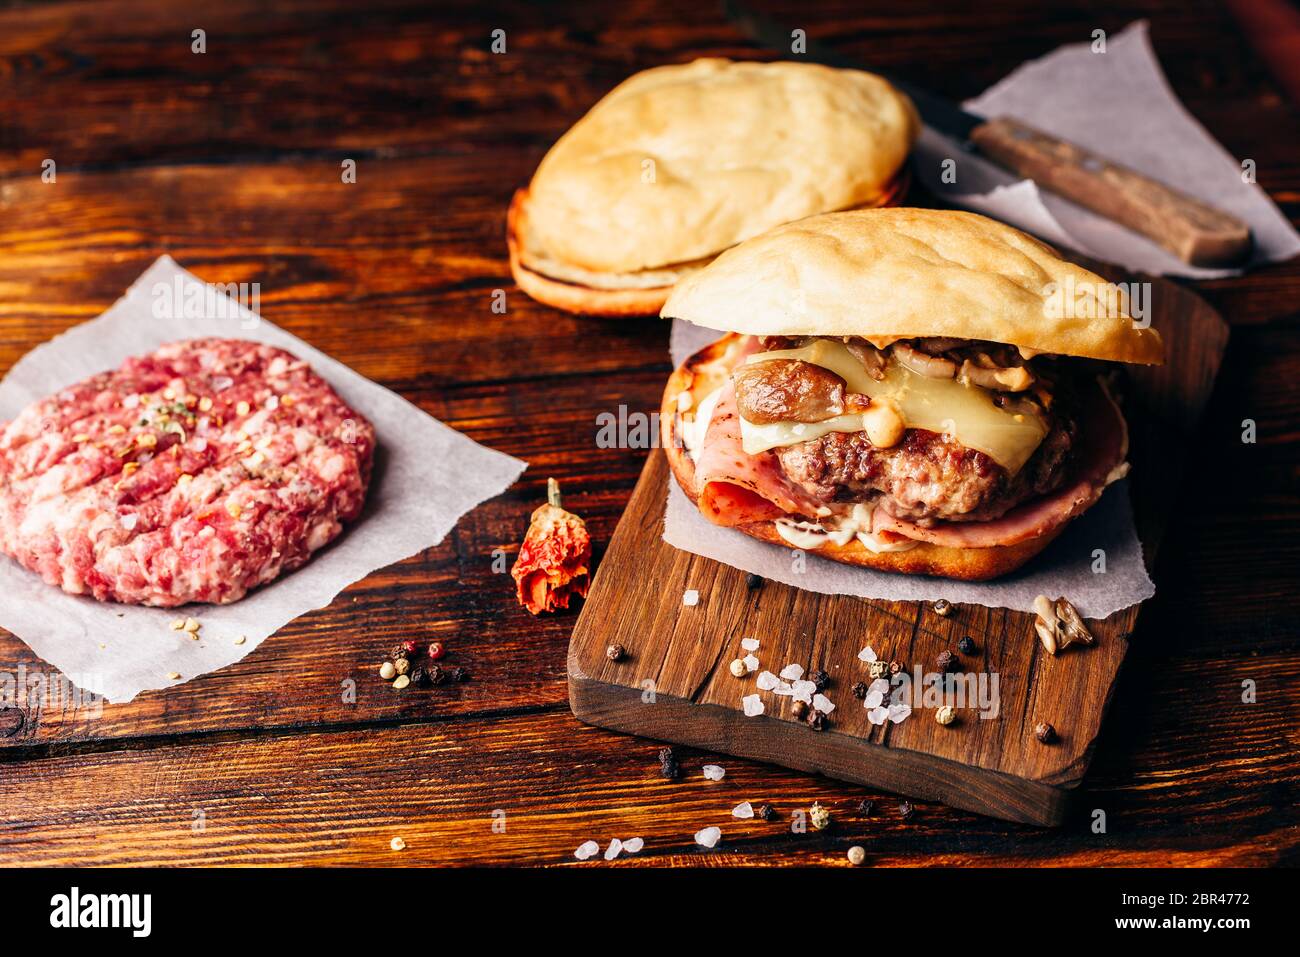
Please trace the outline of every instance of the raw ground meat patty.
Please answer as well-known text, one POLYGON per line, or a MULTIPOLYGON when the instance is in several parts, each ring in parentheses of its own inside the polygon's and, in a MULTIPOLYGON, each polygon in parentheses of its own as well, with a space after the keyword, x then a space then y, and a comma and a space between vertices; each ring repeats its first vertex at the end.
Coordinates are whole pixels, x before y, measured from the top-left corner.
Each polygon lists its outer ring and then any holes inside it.
POLYGON ((372 425, 345 404, 307 364, 286 351, 250 341, 208 338, 172 343, 33 404, 0 429, 0 550, 67 592, 109 601, 171 607, 189 602, 229 603, 302 563, 360 514, 369 482, 375 439, 372 425))

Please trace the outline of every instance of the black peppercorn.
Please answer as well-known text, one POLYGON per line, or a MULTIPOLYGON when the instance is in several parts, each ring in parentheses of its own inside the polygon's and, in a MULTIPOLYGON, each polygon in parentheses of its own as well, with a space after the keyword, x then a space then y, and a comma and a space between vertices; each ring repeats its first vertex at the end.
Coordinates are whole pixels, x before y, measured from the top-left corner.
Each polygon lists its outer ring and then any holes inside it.
POLYGON ((395 645, 390 651, 389 657, 394 661, 401 659, 413 660, 417 657, 418 648, 417 644, 412 640, 404 640, 395 645))
POLYGON ((828 673, 821 669, 814 669, 808 676, 808 680, 812 681, 817 692, 823 692, 829 684, 831 679, 828 673))
POLYGON ((752 573, 748 573, 745 580, 747 589, 751 590, 756 590, 762 587, 764 583, 764 579, 759 575, 752 573))
POLYGON ((450 680, 454 682, 464 682, 470 680, 471 676, 469 671, 465 668, 460 666, 455 666, 450 669, 449 676, 450 680))
POLYGON ((680 768, 676 753, 671 747, 664 747, 659 752, 660 770, 663 777, 670 779, 677 779, 680 775, 680 768))
POLYGON ((609 660, 617 662, 622 660, 625 655, 625 648, 620 644, 610 644, 606 650, 606 656, 609 660))
POLYGON ((946 673, 956 670, 957 663, 955 654, 948 650, 944 650, 936 657, 935 662, 936 669, 941 673, 946 673))
POLYGON ((852 688, 852 693, 854 697, 860 700, 864 700, 867 696, 869 692, 868 686, 863 682, 859 681, 854 684, 852 688))
POLYGON ((957 646, 959 651, 965 655, 970 655, 976 653, 976 645, 970 636, 965 636, 959 640, 957 646))
POLYGON ((794 718, 799 719, 803 719, 807 714, 809 709, 807 703, 801 700, 794 700, 791 705, 791 712, 794 718))
POLYGON ((432 664, 427 667, 427 671, 429 679, 431 685, 440 685, 444 684, 450 679, 446 669, 441 666, 436 664, 432 664))
POLYGON ((899 804, 899 810, 900 816, 903 821, 908 821, 914 816, 915 810, 914 805, 910 802, 904 801, 899 804))
POLYGON ((823 731, 827 727, 828 719, 824 713, 814 709, 809 712, 806 721, 809 727, 814 731, 823 731))
POLYGON ((1035 726, 1034 733, 1038 741, 1045 744, 1053 742, 1056 738, 1056 732, 1052 724, 1045 722, 1040 722, 1035 726))
POLYGON ((426 688, 432 686, 432 681, 428 669, 422 665, 416 665, 409 673, 411 684, 419 688, 426 688))
POLYGON ((757 808, 757 816, 766 822, 771 822, 777 819, 777 812, 770 804, 764 803, 757 808))
POLYGON ((871 816, 874 806, 873 801, 866 799, 862 799, 857 806, 857 814, 862 817, 867 817, 871 816))

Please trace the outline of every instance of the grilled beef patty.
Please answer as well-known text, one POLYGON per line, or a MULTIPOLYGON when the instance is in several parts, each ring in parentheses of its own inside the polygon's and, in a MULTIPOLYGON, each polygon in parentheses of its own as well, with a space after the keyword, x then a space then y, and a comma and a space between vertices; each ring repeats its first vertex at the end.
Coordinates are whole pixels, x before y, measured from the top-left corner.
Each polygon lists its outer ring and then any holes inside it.
POLYGON ((871 445, 865 432, 831 432, 819 438, 775 450, 787 476, 818 499, 829 502, 861 502, 882 494, 888 500, 882 503, 893 515, 910 520, 982 521, 997 518, 1019 503, 1053 490, 1063 482, 1075 436, 1074 422, 1058 416, 1038 449, 1014 477, 985 453, 962 446, 941 434, 911 428, 897 446, 881 450, 871 445))

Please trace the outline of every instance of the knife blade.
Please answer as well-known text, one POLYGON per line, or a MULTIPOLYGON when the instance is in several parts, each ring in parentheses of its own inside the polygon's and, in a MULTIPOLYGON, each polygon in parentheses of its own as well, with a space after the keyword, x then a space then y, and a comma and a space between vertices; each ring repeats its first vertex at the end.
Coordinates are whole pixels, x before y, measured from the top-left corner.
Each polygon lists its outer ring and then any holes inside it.
MULTIPOLYGON (((984 118, 965 110, 957 104, 898 77, 873 70, 910 98, 925 124, 1002 167, 1154 241, 1184 261, 1195 266, 1226 266, 1239 264, 1250 254, 1252 242, 1249 226, 1236 217, 1143 174, 1009 117, 984 118)), ((723 15, 747 37, 793 61, 809 61, 843 69, 870 69, 859 61, 805 35, 802 54, 793 52, 793 30, 735 0, 723 0, 723 15)))

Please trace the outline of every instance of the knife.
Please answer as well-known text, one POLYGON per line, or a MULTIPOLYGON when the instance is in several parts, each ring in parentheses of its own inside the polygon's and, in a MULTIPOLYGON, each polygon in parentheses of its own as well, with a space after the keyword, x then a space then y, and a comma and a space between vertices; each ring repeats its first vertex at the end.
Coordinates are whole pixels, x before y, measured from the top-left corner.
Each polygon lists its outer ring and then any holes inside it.
MULTIPOLYGON (((1136 171, 1009 117, 986 119, 966 111, 953 102, 893 76, 878 73, 911 99, 926 125, 958 141, 964 149, 975 150, 998 165, 1148 238, 1194 266, 1227 266, 1241 263, 1250 253, 1252 242, 1249 227, 1236 217, 1136 171)), ((782 52, 787 59, 811 61, 838 68, 865 69, 863 65, 811 39, 806 39, 804 55, 791 52, 792 30, 734 0, 722 0, 725 17, 753 41, 782 52)))

